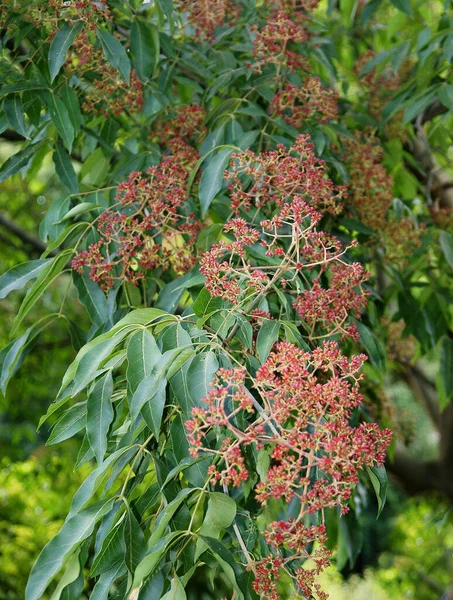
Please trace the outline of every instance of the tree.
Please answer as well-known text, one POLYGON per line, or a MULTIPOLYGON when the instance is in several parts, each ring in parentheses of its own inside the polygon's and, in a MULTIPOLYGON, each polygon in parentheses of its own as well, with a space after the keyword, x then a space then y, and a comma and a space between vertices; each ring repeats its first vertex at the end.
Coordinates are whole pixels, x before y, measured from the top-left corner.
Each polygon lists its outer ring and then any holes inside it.
POLYGON ((76 493, 64 526, 42 551, 31 573, 25 598, 38 600, 64 567, 55 597, 78 598, 84 585, 89 598, 238 598, 325 598, 315 578, 332 559, 340 570, 355 563, 363 541, 357 517, 365 490, 380 514, 385 502, 387 479, 383 461, 410 493, 436 489, 451 499, 452 362, 451 269, 453 265, 451 147, 453 26, 448 2, 277 0, 273 2, 184 0, 71 2, 34 0, 27 7, 10 0, 0 8, 3 39, 2 136, 20 146, 0 167, 0 182, 35 175, 50 154, 65 194, 58 194, 39 225, 39 240, 6 216, 0 222, 30 250, 30 260, 15 266, 0 277, 0 297, 30 285, 11 327, 11 341, 0 355, 2 392, 37 339, 55 322, 65 320, 76 355, 65 374, 59 393, 40 422, 52 424, 50 445, 83 434, 77 465, 92 463, 94 469, 76 493), (410 388, 440 432, 439 457, 424 464, 404 450, 408 424, 385 392, 398 380, 410 388), (35 313, 43 295, 66 281, 59 309, 38 319, 35 313), (87 332, 78 323, 75 290, 92 324, 87 332))

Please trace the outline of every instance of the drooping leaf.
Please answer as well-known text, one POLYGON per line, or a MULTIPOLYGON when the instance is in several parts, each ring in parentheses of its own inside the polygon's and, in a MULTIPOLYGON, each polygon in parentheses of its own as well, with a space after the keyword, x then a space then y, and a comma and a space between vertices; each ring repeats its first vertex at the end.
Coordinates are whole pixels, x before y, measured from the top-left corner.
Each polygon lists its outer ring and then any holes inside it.
POLYGON ((385 372, 385 352, 383 346, 371 330, 361 322, 357 322, 357 327, 359 332, 360 340, 369 356, 372 363, 382 375, 385 372))
POLYGON ((43 549, 33 567, 26 587, 25 600, 39 600, 53 577, 56 575, 73 551, 77 548, 80 543, 91 535, 98 520, 112 508, 114 500, 110 499, 98 503, 82 511, 66 521, 56 536, 43 549))
POLYGON ((74 128, 68 111, 63 101, 53 93, 49 93, 47 96, 47 105, 51 119, 57 130, 57 131, 68 151, 71 152, 75 134, 74 128))
POLYGON ((233 151, 232 149, 223 149, 214 156, 203 170, 199 186, 199 197, 201 209, 201 216, 204 218, 213 200, 222 187, 224 180, 224 173, 233 151))
POLYGON ((12 342, 0 351, 0 389, 5 396, 6 394, 6 389, 11 378, 16 370, 25 347, 28 342, 32 328, 29 328, 22 336, 12 342))
POLYGON ((19 94, 10 94, 5 99, 3 105, 3 109, 5 112, 9 123, 12 129, 16 131, 25 138, 29 139, 24 116, 24 109, 21 98, 19 94))
POLYGON ((19 310, 14 320, 11 332, 11 337, 15 334, 19 326, 24 318, 49 286, 59 275, 66 265, 72 253, 71 248, 63 251, 50 261, 44 267, 40 272, 37 279, 29 290, 21 305, 19 310))
POLYGON ((37 259, 20 264, 10 269, 1 276, 0 277, 0 299, 4 298, 12 291, 21 289, 30 281, 36 278, 45 267, 53 259, 37 259))
POLYGON ((72 24, 66 22, 58 31, 52 41, 49 51, 48 59, 51 82, 53 82, 55 78, 58 74, 66 59, 67 51, 71 46, 76 36, 82 31, 83 25, 81 21, 77 21, 72 24))
POLYGON ((97 30, 97 37, 101 44, 107 61, 114 67, 118 69, 125 82, 129 85, 131 68, 129 59, 123 46, 119 40, 106 31, 99 28, 97 30))
POLYGON ((93 577, 109 571, 120 563, 124 563, 126 551, 126 547, 124 539, 124 534, 125 522, 123 517, 123 520, 113 526, 103 541, 101 546, 96 553, 94 557, 90 572, 90 576, 93 577))
POLYGON ((86 426, 87 406, 86 402, 81 402, 76 404, 65 412, 55 424, 52 430, 52 432, 47 442, 48 445, 56 444, 70 438, 80 431, 86 426))
POLYGON ((379 517, 384 507, 386 501, 386 497, 388 482, 386 470, 384 466, 378 467, 376 466, 371 468, 367 468, 368 474, 369 476, 376 494, 376 496, 378 503, 378 507, 377 518, 379 517))
POLYGON ((259 359, 263 364, 268 356, 273 346, 276 342, 278 340, 280 327, 280 321, 272 320, 265 320, 262 325, 258 333, 256 345, 259 359))
POLYGON ((453 235, 446 231, 441 231, 439 238, 441 248, 447 261, 451 268, 453 268, 453 235))
POLYGON ((162 596, 161 600, 186 600, 187 597, 185 591, 184 587, 180 581, 178 577, 174 577, 171 582, 171 586, 168 592, 162 596))
POLYGON ((68 154, 61 144, 57 143, 55 151, 53 155, 53 162, 54 162, 57 174, 62 182, 72 194, 78 193, 79 189, 77 178, 72 162, 68 154))
POLYGON ((35 154, 46 144, 46 140, 42 140, 34 144, 30 144, 6 160, 0 169, 0 183, 18 172, 22 167, 26 166, 35 154))
POLYGON ((109 320, 109 310, 106 296, 97 284, 90 279, 87 273, 80 275, 73 273, 73 280, 77 290, 80 302, 84 305, 93 324, 100 326, 108 322, 109 320))
POLYGON ((440 359, 440 373, 446 398, 449 399, 453 397, 453 340, 449 336, 445 336, 441 344, 440 359))
POLYGON ((113 381, 112 372, 108 371, 105 375, 98 380, 89 392, 87 402, 87 411, 86 430, 89 442, 99 466, 102 462, 107 448, 107 434, 114 417, 114 413, 111 401, 111 397, 113 392, 113 381))
POLYGON ((127 348, 127 357, 128 361, 127 378, 130 390, 132 394, 136 391, 138 386, 145 378, 149 376, 158 363, 162 355, 152 334, 148 329, 142 328, 131 336, 127 348))
POLYGON ((160 49, 159 32, 155 25, 139 18, 132 21, 130 36, 131 50, 134 57, 138 75, 143 80, 150 78, 154 71, 159 57, 160 49))
POLYGON ((105 572, 100 576, 93 589, 90 596, 90 600, 107 600, 112 585, 116 580, 120 576, 126 571, 126 567, 123 561, 119 561, 109 570, 105 572))
POLYGON ((143 558, 147 549, 144 534, 132 511, 128 509, 125 516, 124 538, 126 549, 125 561, 129 571, 134 574, 136 568, 143 558))
MULTIPOLYGON (((222 532, 231 525, 236 515, 236 503, 231 497, 219 492, 212 492, 209 496, 208 506, 207 511, 199 532, 200 535, 205 535, 215 539, 219 539, 222 532)), ((205 551, 207 547, 203 540, 198 539, 196 547, 195 560, 205 551)))

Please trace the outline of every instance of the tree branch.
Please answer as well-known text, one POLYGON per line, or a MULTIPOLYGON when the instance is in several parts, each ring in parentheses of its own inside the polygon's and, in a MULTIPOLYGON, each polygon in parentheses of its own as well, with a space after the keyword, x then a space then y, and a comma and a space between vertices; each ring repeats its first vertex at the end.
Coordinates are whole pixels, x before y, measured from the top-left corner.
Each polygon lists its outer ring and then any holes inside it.
POLYGON ((46 250, 46 245, 40 239, 25 231, 16 223, 10 220, 4 215, 0 213, 0 226, 4 227, 7 231, 13 234, 25 244, 32 247, 33 249, 41 254, 46 250))

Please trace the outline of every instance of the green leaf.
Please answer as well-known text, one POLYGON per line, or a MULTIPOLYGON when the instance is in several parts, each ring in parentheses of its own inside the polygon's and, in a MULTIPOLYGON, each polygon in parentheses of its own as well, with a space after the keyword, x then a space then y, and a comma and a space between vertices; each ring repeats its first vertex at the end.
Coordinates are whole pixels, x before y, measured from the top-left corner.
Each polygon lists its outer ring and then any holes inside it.
POLYGON ((97 37, 100 42, 105 55, 106 59, 111 65, 119 70, 125 82, 128 84, 130 83, 130 76, 131 68, 129 59, 123 46, 119 40, 106 31, 99 28, 97 30, 97 37))
POLYGON ((109 570, 101 575, 93 589, 90 596, 90 600, 107 600, 111 586, 115 581, 126 569, 123 561, 119 561, 109 570))
POLYGON ((265 320, 262 325, 258 333, 256 345, 259 359, 262 364, 268 357, 271 350, 276 341, 278 340, 280 327, 280 321, 270 320, 265 320))
POLYGON ((111 401, 111 397, 113 392, 113 379, 111 371, 109 371, 97 381, 88 394, 87 405, 87 411, 86 430, 89 442, 99 466, 102 462, 107 448, 107 434, 114 417, 114 413, 111 401))
POLYGON ((10 336, 14 336, 19 326, 24 318, 49 286, 59 275, 66 265, 72 253, 72 249, 66 249, 45 265, 43 269, 39 273, 38 277, 26 295, 14 320, 10 336))
POLYGON ((0 277, 0 299, 4 298, 12 291, 21 289, 30 281, 36 278, 45 267, 53 259, 37 259, 20 264, 10 269, 0 277))
POLYGON ((147 549, 144 534, 132 511, 128 509, 125 516, 124 539, 126 547, 126 554, 125 558, 127 567, 130 572, 134 573, 136 568, 144 557, 147 549))
POLYGON ((77 94, 73 88, 72 88, 67 84, 60 87, 60 96, 64 103, 67 109, 72 123, 74 128, 75 135, 77 135, 80 130, 82 123, 82 116, 81 112, 80 105, 77 94))
POLYGON ((167 380, 160 374, 153 374, 142 381, 133 398, 131 408, 131 415, 135 415, 136 410, 139 406, 146 423, 157 439, 159 435, 166 398, 166 390, 167 380))
POLYGON ((143 80, 149 79, 152 76, 158 60, 160 52, 159 32, 155 25, 139 18, 132 22, 130 37, 131 50, 134 57, 138 75, 143 80))
POLYGON ((193 407, 200 406, 202 400, 207 394, 211 383, 219 367, 218 361, 214 352, 210 351, 195 356, 193 360, 180 370, 172 377, 171 382, 172 390, 184 413, 184 418, 190 418, 193 407))
POLYGON ((221 298, 212 297, 206 289, 207 288, 203 288, 196 299, 193 305, 193 309, 195 314, 200 318, 210 314, 222 308, 223 302, 221 298))
POLYGON ((87 504, 105 480, 109 474, 111 467, 118 461, 121 465, 121 461, 126 464, 130 459, 137 452, 137 448, 133 447, 126 447, 115 451, 100 465, 94 470, 90 474, 81 485, 73 497, 70 510, 67 519, 69 519, 73 517, 86 507, 87 504))
POLYGON ((445 231, 441 231, 439 238, 441 248, 446 259, 451 268, 453 268, 453 235, 445 231))
POLYGON ((90 155, 84 163, 80 172, 80 182, 85 185, 96 188, 103 185, 109 169, 109 160, 104 155, 101 148, 97 148, 90 155))
MULTIPOLYGON (((79 300, 86 309, 93 324, 100 326, 108 322, 109 320, 109 310, 106 296, 100 288, 99 285, 92 281, 86 273, 79 275, 73 272, 73 281, 78 292, 79 300)), ((77 223, 71 227, 76 227, 81 224, 77 223)))
POLYGON ((51 81, 52 83, 58 74, 66 59, 67 52, 77 35, 82 31, 83 25, 81 21, 77 21, 71 25, 67 22, 62 26, 56 34, 49 49, 48 61, 51 81))
POLYGON ((201 216, 204 218, 212 201, 223 186, 225 170, 229 162, 233 149, 223 149, 210 160, 206 168, 202 172, 199 187, 199 197, 201 209, 201 216))
POLYGON ((21 361, 22 354, 29 340, 29 338, 32 328, 29 328, 22 336, 13 341, 0 351, 0 389, 5 396, 9 381, 16 371, 21 361))
POLYGON ((453 85, 449 84, 442 84, 439 88, 438 95, 439 99, 446 108, 453 111, 453 85))
POLYGON ((386 501, 386 497, 388 482, 386 470, 384 466, 377 467, 367 468, 367 471, 375 491, 378 503, 378 507, 377 518, 379 517, 384 507, 386 501))
POLYGON ((155 524, 150 538, 147 545, 151 547, 159 541, 162 537, 166 528, 173 516, 187 497, 196 490, 192 488, 183 488, 178 494, 169 504, 163 508, 158 517, 155 524))
POLYGON ((76 216, 90 211, 96 209, 103 209, 104 207, 98 204, 90 202, 82 202, 75 206, 66 213, 60 221, 63 222, 71 219, 76 216))
POLYGON ((47 445, 52 445, 63 441, 70 438, 83 429, 86 425, 87 409, 86 402, 81 402, 76 404, 65 412, 56 423, 53 428, 50 436, 47 442, 47 445))
MULTIPOLYGON (((212 492, 209 496, 208 506, 206 514, 199 532, 200 535, 209 535, 210 538, 219 539, 222 532, 233 523, 237 510, 236 503, 231 497, 219 492, 212 492)), ((195 560, 208 548, 201 538, 199 538, 196 545, 195 560)))
POLYGON ((360 336, 360 340, 369 356, 372 363, 378 370, 383 375, 385 371, 385 366, 386 360, 385 351, 382 345, 373 332, 361 322, 357 322, 357 327, 360 336))
POLYGON ((173 0, 157 0, 157 3, 160 8, 165 15, 165 16, 170 17, 173 11, 174 6, 173 4, 173 0))
POLYGON ((25 594, 25 600, 39 600, 53 577, 54 577, 65 563, 71 554, 75 551, 79 544, 91 535, 98 520, 112 509, 114 500, 110 499, 96 504, 82 511, 66 521, 58 533, 45 547, 40 554, 31 571, 25 594))
POLYGON ((63 101, 52 92, 47 95, 47 105, 52 122, 55 126, 68 151, 71 152, 75 134, 74 128, 68 111, 63 101))
POLYGON ((391 4, 397 8, 399 10, 405 13, 409 16, 413 16, 413 14, 411 4, 411 0, 390 0, 391 4))
POLYGON ((24 110, 21 99, 20 94, 10 94, 5 99, 3 105, 3 109, 5 112, 12 130, 13 129, 25 138, 29 139, 27 128, 24 117, 24 110))
POLYGON ((78 180, 75 172, 73 166, 71 159, 69 155, 60 143, 57 143, 53 157, 53 161, 55 165, 56 172, 62 182, 73 195, 79 192, 78 180))
POLYGON ((210 537, 205 536, 201 536, 201 538, 206 544, 209 550, 219 563, 230 582, 236 591, 238 600, 242 600, 244 598, 243 591, 244 587, 243 574, 232 554, 221 542, 210 537))
POLYGON ((270 456, 267 450, 263 448, 259 451, 256 464, 256 471, 260 478, 261 483, 266 480, 267 475, 270 465, 270 456))
POLYGON ((152 573, 160 561, 166 551, 169 544, 177 537, 181 535, 181 532, 177 531, 168 534, 164 537, 160 538, 157 542, 152 544, 148 551, 147 555, 143 559, 137 567, 134 576, 132 587, 134 592, 147 576, 152 573))
POLYGON ((127 348, 127 358, 128 362, 127 375, 127 379, 132 395, 136 391, 140 383, 151 374, 152 371, 157 365, 162 356, 153 335, 146 329, 144 328, 139 330, 131 336, 127 348))
POLYGON ((453 341, 449 336, 445 336, 441 344, 440 357, 440 373, 446 398, 449 399, 453 396, 453 341))
POLYGON ((5 161, 0 169, 0 182, 2 182, 19 171, 22 167, 26 166, 31 159, 41 148, 48 141, 42 140, 36 143, 25 147, 5 161))
POLYGON ((67 565, 65 572, 63 576, 60 580, 57 587, 51 596, 50 600, 60 600, 64 588, 74 582, 78 577, 81 570, 79 559, 80 550, 77 550, 70 559, 67 565))
POLYGON ((187 597, 185 591, 184 587, 178 578, 174 577, 171 582, 171 586, 169 591, 164 595, 162 596, 161 600, 186 600, 187 597))

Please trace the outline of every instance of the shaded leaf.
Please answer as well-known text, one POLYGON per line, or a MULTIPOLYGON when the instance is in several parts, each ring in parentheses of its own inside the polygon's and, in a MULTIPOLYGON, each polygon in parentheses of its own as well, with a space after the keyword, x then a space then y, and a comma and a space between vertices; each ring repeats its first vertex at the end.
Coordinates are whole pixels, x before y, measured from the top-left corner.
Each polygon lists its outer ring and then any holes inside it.
POLYGON ((22 167, 26 166, 33 156, 46 144, 46 140, 42 140, 38 142, 27 146, 6 160, 0 169, 0 183, 18 172, 22 167))
POLYGON ((73 195, 79 192, 78 182, 76 174, 73 167, 71 159, 66 151, 61 144, 57 143, 56 148, 53 154, 53 162, 54 162, 57 174, 62 182, 73 195))
POLYGON ((49 51, 48 59, 51 82, 52 82, 58 74, 66 59, 67 52, 77 35, 82 31, 83 25, 81 21, 77 21, 72 24, 66 22, 58 31, 52 41, 49 51))
POLYGON ((113 392, 113 381, 112 372, 109 371, 97 381, 88 394, 87 405, 87 413, 86 430, 89 442, 97 460, 98 464, 102 463, 107 447, 107 434, 114 417, 114 413, 111 401, 111 397, 113 392))
POLYGON ((53 93, 49 93, 47 96, 47 105, 51 119, 68 151, 71 152, 75 134, 74 128, 68 111, 65 105, 61 99, 53 93))
POLYGON ((273 346, 276 342, 278 340, 280 327, 280 321, 270 320, 265 320, 262 325, 258 333, 256 344, 258 356, 261 362, 264 363, 268 356, 273 346))
POLYGON ((379 517, 384 507, 386 501, 386 497, 388 482, 386 470, 384 466, 378 467, 376 466, 371 468, 367 468, 367 471, 375 491, 378 503, 378 507, 377 518, 379 517))
POLYGON ((212 201, 223 186, 225 170, 229 162, 233 149, 223 149, 211 159, 203 171, 200 181, 199 188, 199 197, 201 209, 201 216, 204 218, 212 201))
POLYGON ((130 34, 131 51, 134 56, 138 75, 143 80, 151 77, 155 68, 159 57, 160 49, 159 32, 155 25, 139 18, 132 22, 130 34))
POLYGON ((10 94, 5 99, 3 105, 3 109, 5 112, 11 128, 27 139, 29 138, 24 116, 24 108, 19 94, 10 94))
POLYGON ((130 74, 131 68, 129 59, 123 46, 119 40, 106 31, 99 28, 97 30, 97 37, 101 44, 107 61, 114 67, 118 69, 125 82, 129 85, 130 79, 130 74))
POLYGON ((52 445, 63 441, 73 436, 84 428, 86 424, 87 408, 86 402, 82 402, 76 404, 65 412, 58 420, 53 427, 52 432, 47 442, 47 445, 52 445))
POLYGON ((1 276, 0 277, 0 299, 4 298, 12 291, 21 289, 30 281, 36 278, 45 267, 53 259, 37 259, 20 264, 10 269, 1 276))

